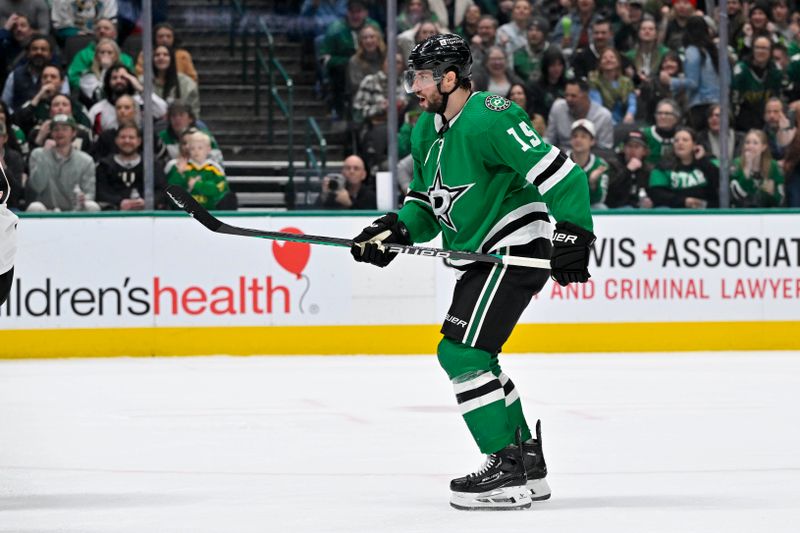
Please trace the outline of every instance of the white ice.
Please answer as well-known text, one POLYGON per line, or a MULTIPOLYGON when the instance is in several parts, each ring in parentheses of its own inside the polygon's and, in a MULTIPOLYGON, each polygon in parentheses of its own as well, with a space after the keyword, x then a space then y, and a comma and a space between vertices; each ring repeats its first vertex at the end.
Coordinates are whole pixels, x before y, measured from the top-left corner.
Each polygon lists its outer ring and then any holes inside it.
POLYGON ((482 461, 456 408, 450 385, 433 356, 353 357, 240 357, 0 361, 0 532, 386 532, 638 532, 797 532, 800 512, 800 352, 703 354, 551 355, 502 355, 503 368, 518 385, 529 420, 543 419, 543 439, 553 497, 523 512, 459 512, 448 507, 448 479, 475 469, 482 461))

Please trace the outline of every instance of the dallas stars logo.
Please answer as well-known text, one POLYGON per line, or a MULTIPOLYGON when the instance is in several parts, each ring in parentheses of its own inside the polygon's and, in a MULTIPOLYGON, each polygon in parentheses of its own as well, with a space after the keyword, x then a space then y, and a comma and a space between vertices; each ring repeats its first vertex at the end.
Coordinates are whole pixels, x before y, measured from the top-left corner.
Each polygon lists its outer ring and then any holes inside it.
POLYGON ((495 111, 502 111, 510 108, 511 102, 505 98, 497 95, 488 95, 485 100, 485 106, 489 109, 495 111))
POLYGON ((433 211, 439 222, 454 231, 458 231, 453 222, 451 216, 451 212, 457 200, 471 188, 474 184, 451 187, 446 186, 442 182, 441 170, 437 168, 437 172, 433 183, 427 191, 433 211))

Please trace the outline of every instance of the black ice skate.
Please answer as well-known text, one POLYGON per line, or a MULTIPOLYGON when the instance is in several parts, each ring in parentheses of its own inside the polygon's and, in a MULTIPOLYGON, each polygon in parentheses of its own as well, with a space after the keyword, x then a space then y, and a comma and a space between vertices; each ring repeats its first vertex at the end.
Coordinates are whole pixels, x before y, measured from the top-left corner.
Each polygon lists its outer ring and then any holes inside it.
POLYGON ((541 421, 537 420, 535 431, 536 435, 535 439, 530 439, 522 444, 522 448, 527 480, 527 488, 531 493, 531 499, 534 501, 546 500, 550 498, 551 492, 550 488, 546 480, 547 468, 542 449, 541 426, 541 421))
POLYGON ((525 469, 520 447, 513 445, 509 446, 495 453, 488 455, 486 462, 480 470, 464 477, 452 480, 450 486, 452 492, 451 497, 451 507, 462 510, 511 510, 526 509, 531 506, 531 494, 526 485, 525 469))

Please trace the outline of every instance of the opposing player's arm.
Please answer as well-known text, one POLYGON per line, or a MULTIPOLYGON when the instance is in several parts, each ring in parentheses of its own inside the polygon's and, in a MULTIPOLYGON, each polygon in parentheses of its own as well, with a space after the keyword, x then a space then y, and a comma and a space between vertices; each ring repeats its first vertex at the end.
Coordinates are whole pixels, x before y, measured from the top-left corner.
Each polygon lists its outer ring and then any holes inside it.
POLYGON ((593 229, 590 208, 588 178, 580 167, 576 165, 562 152, 556 147, 545 143, 533 128, 525 112, 515 106, 498 114, 491 147, 497 157, 504 161, 539 190, 557 221, 569 222, 589 231, 593 229))
POLYGON ((0 203, 0 306, 4 303, 10 290, 13 279, 15 258, 17 246, 16 231, 18 220, 17 216, 8 209, 7 205, 11 188, 2 161, 0 161, 0 203))

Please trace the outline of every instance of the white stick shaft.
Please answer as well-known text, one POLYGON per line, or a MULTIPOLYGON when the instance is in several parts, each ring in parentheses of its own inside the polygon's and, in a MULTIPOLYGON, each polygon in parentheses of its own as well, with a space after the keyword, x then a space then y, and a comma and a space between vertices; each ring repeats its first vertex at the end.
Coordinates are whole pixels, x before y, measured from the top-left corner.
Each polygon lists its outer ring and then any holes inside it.
POLYGON ((516 266, 520 266, 544 269, 551 269, 550 261, 545 259, 522 257, 518 256, 505 256, 502 258, 503 264, 516 266))

